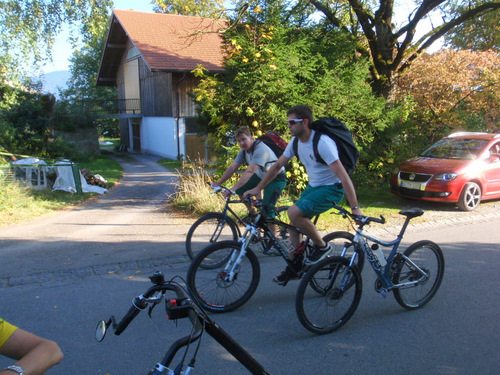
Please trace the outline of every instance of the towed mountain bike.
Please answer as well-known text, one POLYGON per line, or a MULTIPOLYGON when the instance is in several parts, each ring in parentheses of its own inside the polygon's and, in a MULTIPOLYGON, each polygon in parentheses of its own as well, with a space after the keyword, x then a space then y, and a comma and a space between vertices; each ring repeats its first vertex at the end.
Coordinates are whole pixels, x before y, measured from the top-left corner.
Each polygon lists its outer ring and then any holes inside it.
POLYGON ((190 295, 189 291, 173 279, 166 281, 162 272, 155 272, 150 278, 153 284, 147 291, 133 300, 132 305, 124 317, 117 323, 115 317, 111 316, 107 321, 99 321, 96 330, 96 340, 101 342, 104 338, 108 329, 112 328, 114 335, 120 335, 138 314, 150 305, 149 312, 150 317, 154 307, 164 300, 168 320, 189 319, 192 325, 190 334, 175 341, 167 351, 163 359, 155 365, 153 369, 149 371, 147 375, 188 375, 193 371, 201 337, 205 331, 230 353, 251 373, 257 375, 270 375, 259 362, 255 359, 215 322, 209 317, 190 295), (169 368, 179 350, 186 346, 186 351, 178 365, 173 369, 169 368), (185 360, 190 344, 198 341, 197 347, 194 351, 192 359, 186 365, 185 360), (166 298, 166 292, 174 292, 174 298, 166 298))
POLYGON ((423 215, 424 211, 419 209, 404 210, 399 213, 406 217, 400 232, 395 240, 386 242, 366 233, 363 228, 371 223, 385 224, 385 217, 378 218, 354 215, 342 207, 334 206, 343 217, 357 223, 356 233, 353 238, 345 240, 343 253, 349 253, 354 255, 339 257, 329 257, 312 266, 303 277, 296 294, 296 311, 299 319, 303 326, 312 332, 319 334, 331 333, 341 327, 352 317, 361 299, 362 285, 361 271, 356 265, 356 257, 363 251, 377 276, 375 291, 384 297, 392 291, 396 300, 402 307, 411 310, 421 308, 433 298, 440 286, 443 277, 445 265, 443 253, 437 244, 428 240, 419 241, 411 245, 402 253, 397 251, 411 219, 423 215), (379 246, 393 248, 386 258, 379 246), (368 241, 374 243, 369 246, 368 241))
MULTIPOLYGON (((241 200, 231 198, 234 194, 230 189, 224 186, 219 186, 214 188, 214 193, 218 193, 228 191, 232 193, 225 200, 224 207, 221 212, 207 212, 192 224, 186 236, 185 248, 188 256, 192 261, 198 253, 208 245, 219 241, 230 240, 237 241, 241 236, 240 226, 245 226, 247 222, 252 221, 251 217, 241 218, 231 207, 231 205, 245 203, 241 200)), ((269 255, 273 254, 273 250, 270 246, 268 240, 262 232, 252 238, 253 244, 260 245, 262 252, 269 255)), ((289 207, 287 206, 275 208, 278 215, 287 211, 289 207)))
MULTIPOLYGON (((187 285, 206 310, 213 312, 229 312, 243 305, 252 297, 258 286, 260 279, 260 263, 255 253, 250 247, 254 237, 258 235, 259 231, 263 231, 265 236, 269 239, 270 245, 276 249, 287 265, 294 273, 293 279, 300 279, 307 269, 305 261, 313 249, 314 245, 306 235, 300 246, 296 250, 292 246, 289 239, 289 233, 293 231, 302 234, 299 228, 295 227, 276 218, 268 217, 262 213, 266 208, 259 202, 250 197, 246 200, 255 204, 259 211, 254 221, 246 225, 246 229, 238 241, 224 241, 213 243, 200 252, 191 263, 187 275, 187 285), (276 226, 278 235, 276 237, 270 227, 271 223, 276 226), (294 253, 293 259, 289 254, 294 253)), ((353 240, 353 235, 347 232, 336 232, 323 237, 324 242, 332 244, 332 254, 350 256, 349 251, 358 249, 341 249, 345 241, 353 240)), ((363 268, 364 256, 361 252, 355 259, 359 268, 363 268)), ((313 277, 309 282, 314 289, 316 284, 313 277)), ((318 216, 313 219, 315 224, 318 220, 318 216)))

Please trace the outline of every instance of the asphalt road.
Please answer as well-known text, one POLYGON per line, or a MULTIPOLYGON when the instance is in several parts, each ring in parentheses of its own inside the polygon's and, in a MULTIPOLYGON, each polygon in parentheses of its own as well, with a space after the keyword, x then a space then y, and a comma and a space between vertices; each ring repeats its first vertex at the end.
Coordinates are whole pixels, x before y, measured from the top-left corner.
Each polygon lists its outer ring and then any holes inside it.
MULTIPOLYGON (((161 270, 168 276, 185 275, 189 263, 184 255, 183 241, 189 223, 176 221, 165 210, 165 199, 175 186, 175 176, 157 165, 153 157, 137 156, 136 160, 124 160, 125 178, 108 195, 100 196, 80 207, 26 223, 0 229, 0 316, 29 330, 57 341, 65 354, 64 362, 46 374, 116 375, 145 374, 161 358, 170 343, 188 332, 183 322, 166 322, 164 308, 158 306, 150 320, 144 311, 120 337, 110 335, 100 344, 93 339, 96 322, 113 314, 119 317, 127 311, 133 298, 149 287, 147 276, 155 270, 161 270)), ((500 216, 496 209, 487 212, 441 217, 439 221, 423 223, 410 227, 404 245, 422 239, 429 239, 439 243, 445 255, 446 268, 442 286, 433 300, 423 309, 409 312, 401 308, 390 294, 385 301, 373 291, 374 273, 366 267, 363 273, 363 298, 352 319, 340 330, 330 335, 316 336, 303 328, 296 317, 294 303, 297 281, 284 288, 274 285, 270 279, 284 267, 281 258, 260 256, 262 271, 261 281, 257 292, 247 304, 232 313, 211 316, 273 374, 440 374, 444 375, 497 374, 500 367, 498 313, 500 309, 499 286, 500 246, 500 216)), ((247 374, 242 366, 207 336, 202 342, 195 374, 247 374)), ((388 239, 398 231, 390 228, 377 233, 388 239)), ((12 362, 0 357, 0 368, 12 362)))

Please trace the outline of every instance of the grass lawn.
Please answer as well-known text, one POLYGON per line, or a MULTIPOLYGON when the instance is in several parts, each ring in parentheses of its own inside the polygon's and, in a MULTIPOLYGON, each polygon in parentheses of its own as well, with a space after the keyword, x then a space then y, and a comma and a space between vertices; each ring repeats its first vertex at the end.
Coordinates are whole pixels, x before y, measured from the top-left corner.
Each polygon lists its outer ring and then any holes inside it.
MULTIPOLYGON (((96 194, 92 193, 72 194, 67 192, 59 191, 52 192, 50 189, 38 190, 34 190, 1 178, 0 173, 0 226, 17 223, 53 213, 61 209, 67 208, 87 200, 96 194)), ((119 163, 112 159, 103 155, 103 156, 78 163, 80 169, 87 169, 93 174, 99 174, 108 181, 108 186, 111 187, 122 177, 123 171, 119 163)), ((8 165, 3 164, 3 171, 8 165)))
MULTIPOLYGON (((206 182, 211 174, 210 172, 200 167, 194 167, 186 163, 184 165, 179 161, 164 159, 158 162, 168 169, 179 174, 181 180, 179 192, 179 196, 172 202, 179 214, 185 215, 188 211, 194 220, 207 211, 217 211, 221 210, 223 204, 221 199, 215 199, 210 188, 206 182)), ((389 224, 400 225, 402 221, 402 216, 397 213, 402 209, 401 206, 402 199, 390 193, 389 188, 385 188, 361 189, 357 191, 358 197, 362 210, 365 215, 379 217, 382 213, 389 224)), ((335 214, 337 211, 333 209, 320 216, 317 226, 321 230, 326 230, 333 227, 339 230, 350 230, 349 221, 340 216, 335 214)), ((283 196, 278 203, 278 205, 292 205, 292 200, 283 196)), ((233 207, 238 213, 245 215, 246 209, 242 204, 241 207, 233 207)))

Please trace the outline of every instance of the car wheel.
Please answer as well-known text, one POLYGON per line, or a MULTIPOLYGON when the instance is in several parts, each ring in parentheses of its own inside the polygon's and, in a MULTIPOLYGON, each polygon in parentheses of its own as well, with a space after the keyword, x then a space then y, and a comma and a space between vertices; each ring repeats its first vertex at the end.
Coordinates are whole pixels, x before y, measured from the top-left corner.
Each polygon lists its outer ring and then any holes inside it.
POLYGON ((481 189, 479 185, 474 182, 468 182, 464 187, 457 204, 458 208, 465 211, 471 211, 475 209, 479 204, 481 200, 481 189))

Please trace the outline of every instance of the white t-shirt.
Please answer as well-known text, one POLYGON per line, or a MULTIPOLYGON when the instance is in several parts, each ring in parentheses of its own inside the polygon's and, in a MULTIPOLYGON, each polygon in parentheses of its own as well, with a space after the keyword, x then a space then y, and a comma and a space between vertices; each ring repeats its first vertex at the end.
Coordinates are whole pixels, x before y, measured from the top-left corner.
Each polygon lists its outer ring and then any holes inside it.
MULTIPOLYGON (((254 140, 253 152, 245 152, 244 150, 240 149, 235 159, 235 163, 242 164, 246 163, 249 164, 257 164, 259 167, 255 173, 261 180, 270 167, 278 158, 271 148, 267 146, 263 141, 254 140)), ((280 173, 283 173, 285 170, 284 166, 280 169, 280 173)))
MULTIPOLYGON (((313 149, 313 140, 315 131, 313 130, 307 142, 301 142, 299 139, 297 147, 299 158, 305 168, 309 178, 309 184, 313 187, 336 184, 341 182, 339 178, 333 173, 329 167, 329 165, 339 159, 337 146, 333 140, 326 135, 321 135, 318 142, 318 152, 326 163, 326 165, 318 162, 316 160, 313 149)), ((292 138, 285 150, 284 154, 287 158, 291 158, 295 156, 293 148, 293 144, 295 137, 292 138)))

